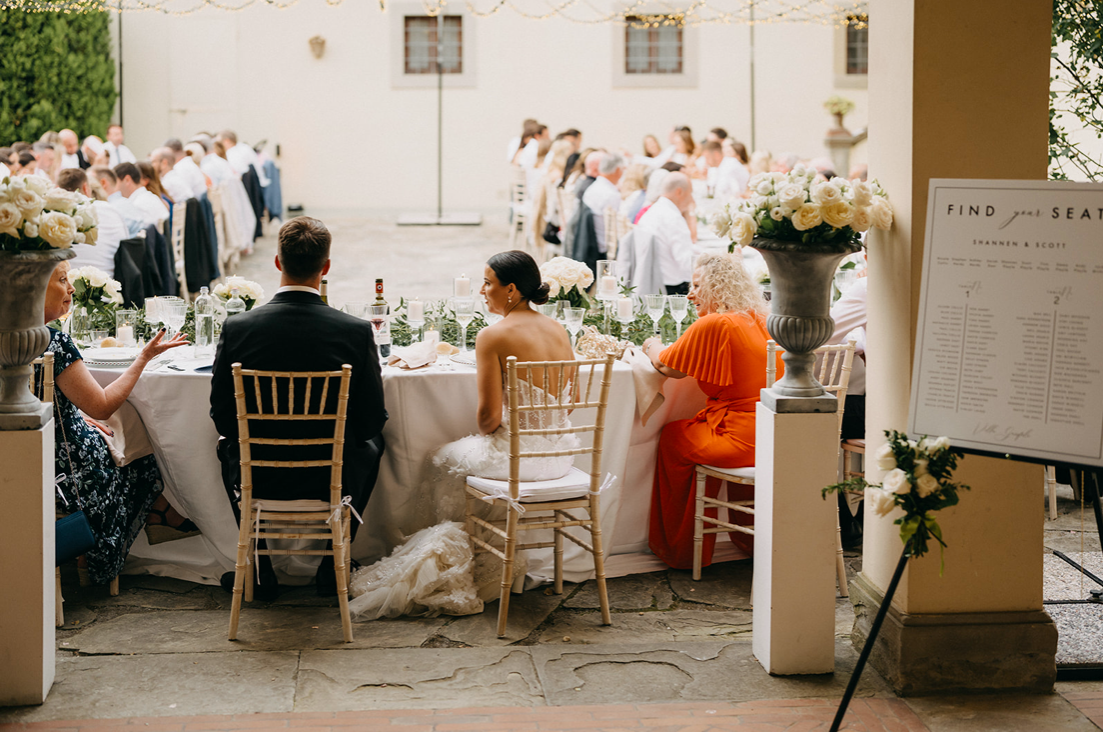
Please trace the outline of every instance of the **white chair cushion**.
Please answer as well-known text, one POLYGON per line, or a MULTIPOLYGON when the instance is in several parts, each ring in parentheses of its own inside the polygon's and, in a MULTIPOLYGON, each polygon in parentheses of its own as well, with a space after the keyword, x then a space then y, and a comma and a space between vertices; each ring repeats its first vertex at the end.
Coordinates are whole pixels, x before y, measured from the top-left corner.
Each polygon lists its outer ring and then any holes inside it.
POLYGON ((258 508, 264 511, 283 512, 301 512, 330 511, 331 507, 328 501, 308 499, 288 500, 255 499, 252 502, 254 509, 258 508))
MULTIPOLYGON (((565 477, 554 480, 530 482, 520 482, 519 487, 519 501, 525 503, 563 500, 583 497, 588 493, 591 481, 589 474, 573 466, 571 470, 565 477)), ((509 496, 509 481, 494 480, 475 476, 468 476, 466 480, 468 485, 490 495, 509 496)))
POLYGON ((736 478, 753 481, 755 477, 755 467, 749 467, 735 468, 731 469, 712 466, 701 466, 708 470, 716 473, 730 476, 736 478))

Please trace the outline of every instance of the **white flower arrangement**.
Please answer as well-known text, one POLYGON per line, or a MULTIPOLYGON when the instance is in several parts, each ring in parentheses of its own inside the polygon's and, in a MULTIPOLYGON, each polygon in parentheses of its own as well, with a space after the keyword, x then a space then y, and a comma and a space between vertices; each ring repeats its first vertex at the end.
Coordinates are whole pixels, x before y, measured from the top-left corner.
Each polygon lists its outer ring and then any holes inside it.
POLYGON ((720 238, 730 238, 735 246, 749 246, 756 236, 785 241, 794 241, 806 244, 853 245, 859 242, 863 233, 872 227, 887 230, 892 226, 893 211, 886 194, 877 181, 869 183, 857 179, 850 181, 838 177, 817 181, 817 171, 799 164, 788 173, 759 173, 748 182, 749 199, 739 204, 728 204, 714 214, 710 223, 720 238))
POLYGON ((226 278, 224 282, 220 283, 214 287, 212 294, 225 302, 231 299, 233 289, 237 288, 239 297, 244 301, 247 311, 252 309, 264 296, 263 288, 257 283, 232 274, 226 278))
POLYGON ((71 192, 52 186, 49 180, 38 176, 6 177, 0 180, 0 251, 33 251, 70 248, 74 243, 95 245, 98 237, 98 220, 92 201, 78 192, 71 192))
POLYGON ((109 277, 106 272, 91 266, 87 266, 70 270, 68 280, 74 288, 74 303, 98 308, 104 305, 119 305, 123 303, 121 292, 121 283, 109 277))
POLYGON ((561 299, 568 300, 575 306, 588 307, 588 301, 584 293, 587 288, 591 286, 594 280, 594 275, 588 266, 581 262, 565 257, 557 256, 540 266, 542 281, 549 285, 549 298, 553 300, 561 299))
POLYGON ((825 488, 822 493, 865 489, 870 508, 877 516, 885 516, 898 507, 905 512, 894 523, 900 526, 901 538, 909 548, 909 556, 921 556, 928 551, 928 537, 932 537, 945 549, 940 526, 930 513, 959 503, 958 491, 970 489, 968 485, 951 482, 952 474, 956 467, 959 454, 953 450, 947 437, 924 437, 917 442, 896 431, 885 431, 889 441, 880 447, 873 457, 877 467, 886 473, 881 485, 872 485, 859 478, 825 488))

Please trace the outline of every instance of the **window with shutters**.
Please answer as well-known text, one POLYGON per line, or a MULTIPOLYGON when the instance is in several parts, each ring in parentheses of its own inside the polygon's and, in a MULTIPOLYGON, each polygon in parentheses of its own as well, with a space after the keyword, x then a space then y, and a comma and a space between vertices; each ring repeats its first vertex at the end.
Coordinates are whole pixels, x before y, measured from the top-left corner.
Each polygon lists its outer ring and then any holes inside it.
MULTIPOLYGON (((439 22, 437 17, 417 16, 404 16, 404 73, 412 75, 438 74, 438 34, 439 22)), ((443 19, 443 44, 440 68, 441 74, 463 74, 463 38, 462 15, 446 15, 443 19)))
POLYGON ((683 74, 684 29, 681 23, 673 16, 645 18, 630 16, 625 19, 627 23, 625 27, 625 65, 624 70, 626 74, 683 74))
POLYGON ((851 75, 866 75, 868 71, 868 14, 848 16, 848 24, 846 28, 846 74, 851 75))

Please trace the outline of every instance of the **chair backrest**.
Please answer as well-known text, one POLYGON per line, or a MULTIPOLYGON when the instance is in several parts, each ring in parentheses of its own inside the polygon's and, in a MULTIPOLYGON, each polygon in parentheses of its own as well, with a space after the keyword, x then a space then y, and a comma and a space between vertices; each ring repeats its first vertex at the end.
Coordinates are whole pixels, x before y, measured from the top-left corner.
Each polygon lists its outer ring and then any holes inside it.
POLYGON ((37 382, 35 373, 33 371, 30 380, 30 390, 42 403, 53 402, 54 390, 53 353, 47 352, 32 362, 32 366, 40 366, 42 377, 40 383, 35 383, 37 382))
MULTIPOLYGON (((841 435, 846 396, 856 344, 856 340, 852 338, 845 344, 821 346, 814 351, 819 365, 813 374, 828 393, 834 394, 838 401, 837 413, 840 435, 841 435)), ((775 381, 778 356, 784 352, 773 340, 767 340, 767 359, 766 374, 767 388, 771 387, 775 381)))
POLYGON ((184 245, 186 216, 186 202, 177 202, 172 206, 171 240, 170 245, 172 250, 176 276, 179 286, 179 296, 186 301, 190 301, 190 296, 187 285, 185 265, 185 249, 184 245))
POLYGON ((511 200, 515 203, 523 203, 527 197, 527 171, 523 168, 519 166, 512 166, 510 177, 510 194, 511 200))
POLYGON ((619 240, 618 217, 618 210, 608 207, 603 211, 604 239, 607 250, 606 254, 609 259, 615 259, 619 240))
POLYGON ((341 495, 344 436, 351 376, 351 365, 343 365, 341 371, 287 372, 244 369, 240 363, 233 363, 232 368, 239 435, 241 470, 241 485, 243 497, 253 488, 252 468, 256 467, 273 468, 300 468, 331 467, 330 490, 331 504, 340 503, 341 495), (296 438, 253 437, 250 433, 250 421, 305 421, 331 421, 335 423, 332 437, 296 438), (297 460, 252 460, 252 445, 280 446, 286 448, 332 445, 332 455, 330 460, 301 459, 297 460), (246 381, 252 387, 249 392, 255 399, 255 411, 248 411, 246 381), (337 401, 331 406, 329 397, 333 380, 338 382, 337 401), (296 382, 300 385, 296 395, 296 382))
POLYGON ((597 492, 600 484, 602 451, 605 417, 615 357, 611 354, 602 359, 537 362, 520 362, 512 356, 507 359, 507 425, 510 444, 510 493, 513 498, 518 499, 520 459, 591 455, 591 492, 597 492), (588 433, 592 433, 591 445, 568 449, 537 452, 522 452, 521 443, 524 436, 546 436, 588 433), (522 414, 546 413, 554 418, 561 417, 559 426, 526 428, 521 427, 522 414), (574 426, 566 419, 567 415, 581 416, 588 409, 595 409, 593 425, 574 426), (531 389, 524 390, 522 381, 539 388, 540 394, 531 389), (595 394, 595 379, 600 383, 595 394), (530 399, 524 399, 526 390, 530 399))

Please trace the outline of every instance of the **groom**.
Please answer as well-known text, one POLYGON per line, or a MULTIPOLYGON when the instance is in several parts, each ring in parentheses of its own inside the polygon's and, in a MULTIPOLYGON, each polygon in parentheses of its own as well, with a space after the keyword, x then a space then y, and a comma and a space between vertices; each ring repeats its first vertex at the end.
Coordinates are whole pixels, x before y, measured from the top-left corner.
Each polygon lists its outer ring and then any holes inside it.
MULTIPOLYGON (((287 371, 339 371, 344 363, 352 366, 343 458, 342 490, 358 513, 363 513, 375 482, 384 445, 381 433, 386 419, 380 365, 371 324, 327 306, 319 294, 321 279, 329 271, 331 234, 320 220, 297 216, 280 227, 275 265, 281 272, 281 286, 266 305, 232 317, 224 323, 215 358, 211 392, 211 416, 221 437, 218 444, 224 484, 236 518, 240 523, 240 458, 232 366, 239 361, 244 369, 287 371)), ((253 468, 254 497, 276 500, 312 499, 329 500, 329 468, 253 468)), ((332 421, 259 423, 250 426, 253 436, 303 438, 332 436, 332 421), (265 426, 277 433, 260 432, 265 426)), ((271 600, 278 596, 278 586, 269 556, 260 557, 260 581, 253 591, 258 600, 271 600)), ((336 595, 333 556, 324 557, 316 576, 319 595, 336 595)), ((328 459, 332 449, 327 445, 319 455, 283 454, 282 459, 328 459)), ((281 459, 264 446, 252 446, 253 459, 281 459)), ((233 590, 234 572, 222 576, 222 587, 233 590)), ((336 389, 329 390, 330 403, 336 403, 336 389)), ((359 522, 350 524, 353 538, 359 522)))

